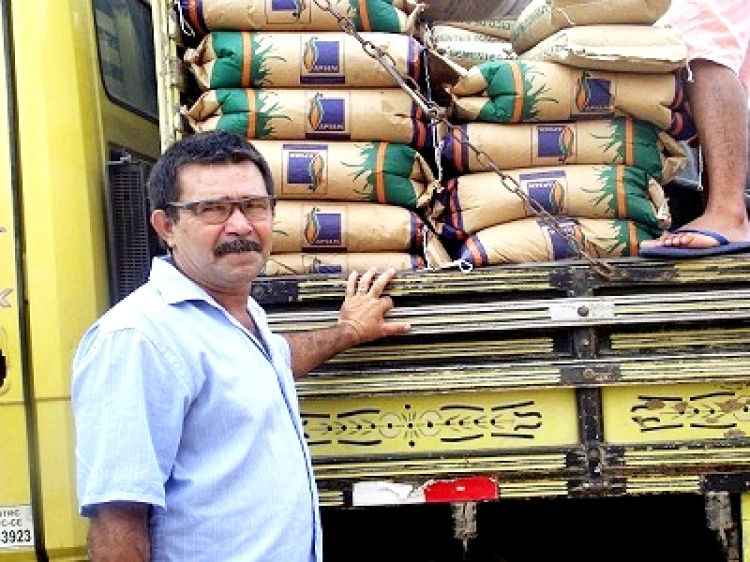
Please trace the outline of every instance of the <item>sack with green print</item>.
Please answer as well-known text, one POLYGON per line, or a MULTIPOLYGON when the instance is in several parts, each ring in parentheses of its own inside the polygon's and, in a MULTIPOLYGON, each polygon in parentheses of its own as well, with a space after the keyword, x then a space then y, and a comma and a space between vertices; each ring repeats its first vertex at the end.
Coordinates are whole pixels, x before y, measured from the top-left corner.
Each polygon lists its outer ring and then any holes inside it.
POLYGON ((465 69, 469 69, 484 62, 516 58, 510 43, 495 36, 446 25, 435 25, 429 35, 425 37, 426 44, 447 59, 465 69))
POLYGON ((222 130, 245 136, 250 139, 329 140, 358 141, 381 141, 407 144, 416 148, 423 148, 432 142, 423 111, 410 95, 399 88, 381 89, 320 90, 316 89, 239 89, 230 88, 205 91, 192 106, 183 110, 193 131, 222 130))
POLYGON ((468 238, 458 249, 455 257, 477 267, 502 264, 540 262, 549 262, 579 257, 568 240, 567 236, 575 240, 588 255, 597 258, 637 257, 640 242, 657 236, 661 233, 634 221, 617 219, 575 218, 558 217, 556 223, 563 235, 539 218, 526 218, 489 227, 468 238))
POLYGON ((572 27, 605 24, 629 24, 652 25, 665 13, 670 4, 670 0, 599 0, 531 0, 519 15, 511 32, 510 39, 516 53, 522 53, 560 30, 572 27))
POLYGON ((494 19, 492 20, 462 21, 439 21, 436 25, 444 25, 465 30, 479 34, 491 36, 502 40, 509 41, 514 27, 517 22, 513 19, 494 19))
MULTIPOLYGON (((286 0, 278 2, 271 2, 267 0, 179 0, 178 5, 182 20, 188 24, 199 37, 215 30, 227 30, 250 31, 256 30, 273 31, 341 31, 336 15, 326 10, 313 0, 286 0)), ((326 4, 334 13, 351 20, 356 31, 379 31, 393 33, 403 33, 409 30, 410 20, 405 10, 407 0, 327 0, 326 4)))
POLYGON ((276 203, 273 226, 272 251, 278 253, 319 252, 324 251, 337 253, 352 252, 421 252, 424 243, 423 236, 424 221, 416 212, 402 207, 378 203, 280 200, 276 203))
POLYGON ((425 259, 422 255, 393 252, 364 252, 334 253, 323 252, 319 253, 272 253, 260 275, 268 277, 290 275, 328 274, 347 276, 353 271, 364 272, 375 266, 380 272, 392 267, 398 271, 420 270, 425 268, 425 259))
POLYGON ((671 28, 655 26, 622 24, 609 25, 590 25, 563 29, 543 40, 532 48, 520 54, 519 58, 524 60, 554 62, 577 68, 613 72, 650 73, 668 73, 685 67, 687 63, 687 48, 678 31, 671 28))
POLYGON ((603 72, 582 69, 549 62, 518 61, 496 61, 481 64, 469 70, 451 89, 455 99, 452 115, 454 120, 461 122, 474 121, 505 123, 576 120, 628 116, 651 122, 678 140, 693 138, 695 129, 685 103, 685 88, 682 73, 643 74, 603 72))
POLYGON ((433 174, 428 163, 420 153, 408 145, 382 142, 312 142, 265 140, 256 140, 252 142, 268 161, 275 183, 275 194, 278 199, 329 200, 384 203, 416 209, 426 206, 429 201, 428 187, 433 183, 433 174))
POLYGON ((687 158, 682 145, 651 123, 623 117, 619 118, 572 122, 503 124, 475 122, 456 126, 444 139, 442 155, 447 168, 455 171, 452 176, 488 170, 486 166, 465 143, 469 142, 489 157, 501 169, 552 166, 563 164, 618 164, 638 167, 663 184, 671 181, 686 164, 687 158))
POLYGON ((443 237, 461 240, 486 228, 533 216, 540 209, 554 216, 630 219, 654 229, 666 229, 670 227, 669 211, 662 186, 642 170, 634 167, 611 165, 579 165, 554 167, 525 168, 505 171, 507 179, 491 171, 465 175, 446 181, 442 189, 437 193, 431 221, 437 232, 443 237))
MULTIPOLYGON (((327 87, 334 88, 395 87, 394 79, 376 59, 370 56, 353 36, 340 32, 313 33, 309 32, 290 33, 215 31, 206 36, 196 48, 186 50, 184 60, 201 88, 205 90, 223 88, 274 88, 327 87)), ((421 79, 421 46, 415 38, 406 35, 387 33, 362 33, 361 38, 387 55, 397 71, 412 78, 418 83, 421 79)))

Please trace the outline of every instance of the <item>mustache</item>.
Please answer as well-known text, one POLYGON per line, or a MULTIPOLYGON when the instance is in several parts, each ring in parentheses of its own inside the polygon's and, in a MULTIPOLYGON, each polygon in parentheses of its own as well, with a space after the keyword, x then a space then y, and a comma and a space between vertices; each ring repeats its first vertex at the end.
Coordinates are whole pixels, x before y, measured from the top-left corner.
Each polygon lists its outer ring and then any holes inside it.
POLYGON ((248 239, 236 239, 230 242, 224 242, 215 247, 214 254, 217 258, 232 253, 238 253, 254 251, 259 252, 263 249, 260 243, 254 240, 248 239))

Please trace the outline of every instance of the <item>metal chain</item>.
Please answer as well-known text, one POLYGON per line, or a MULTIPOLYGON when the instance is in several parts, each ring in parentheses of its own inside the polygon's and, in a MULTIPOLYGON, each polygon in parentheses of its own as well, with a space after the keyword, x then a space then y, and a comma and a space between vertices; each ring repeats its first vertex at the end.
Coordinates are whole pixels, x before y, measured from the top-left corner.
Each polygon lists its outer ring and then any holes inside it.
MULTIPOLYGON (((471 150, 480 164, 500 176, 503 187, 520 198, 534 214, 540 220, 563 239, 578 257, 588 262, 596 272, 606 278, 613 278, 615 270, 613 265, 589 254, 577 239, 561 226, 557 218, 542 207, 540 203, 532 199, 524 192, 516 179, 502 171, 487 152, 480 149, 472 144, 464 130, 450 123, 446 116, 447 110, 423 95, 417 82, 411 76, 405 75, 398 70, 394 59, 389 53, 363 37, 357 30, 351 19, 338 13, 333 7, 331 0, 312 0, 318 7, 332 15, 336 20, 340 29, 357 40, 368 55, 379 62, 401 89, 411 96, 430 121, 434 132, 439 124, 446 128, 444 138, 450 135, 463 146, 471 150)), ((415 14, 420 13, 426 6, 422 3, 416 3, 415 14)))

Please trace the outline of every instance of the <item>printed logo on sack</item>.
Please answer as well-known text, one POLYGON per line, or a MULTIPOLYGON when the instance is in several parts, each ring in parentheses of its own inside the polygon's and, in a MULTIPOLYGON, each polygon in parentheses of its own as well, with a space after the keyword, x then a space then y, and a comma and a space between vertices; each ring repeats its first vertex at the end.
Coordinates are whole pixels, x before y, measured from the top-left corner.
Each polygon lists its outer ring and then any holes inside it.
POLYGON ((289 23, 291 22, 310 23, 311 19, 311 10, 308 9, 310 5, 309 0, 266 0, 266 19, 268 23, 289 23))
POLYGON ((348 116, 349 112, 349 97, 348 92, 336 92, 329 93, 315 92, 309 100, 309 106, 306 127, 306 137, 313 139, 334 139, 343 140, 349 138, 348 116))
POLYGON ((612 85, 612 81, 606 78, 595 78, 590 71, 582 71, 580 78, 576 79, 575 102, 577 111, 581 114, 601 116, 610 116, 614 114, 612 85))
POLYGON ((302 49, 302 68, 300 74, 300 83, 313 85, 320 84, 345 84, 343 57, 343 41, 337 40, 321 40, 316 37, 312 37, 307 40, 303 38, 302 49))
POLYGON ((572 127, 565 125, 541 125, 537 127, 537 157, 543 158, 553 159, 561 163, 566 163, 573 154, 574 150, 575 135, 572 127))
POLYGON ((334 274, 338 274, 343 272, 342 266, 337 264, 326 263, 317 256, 313 256, 307 268, 310 273, 334 274))
POLYGON ((328 155, 328 145, 322 144, 283 144, 283 181, 280 187, 283 195, 323 195, 327 193, 328 155))
MULTIPOLYGON (((548 238, 548 245, 552 260, 560 260, 574 257, 576 253, 565 238, 551 228, 542 221, 538 221, 539 226, 546 234, 548 238)), ((587 249, 587 243, 579 222, 573 218, 562 218, 557 220, 559 228, 566 234, 570 236, 580 244, 582 248, 587 249)))
POLYGON ((556 215, 561 214, 565 203, 565 191, 566 176, 564 171, 552 171, 548 172, 543 172, 523 174, 519 174, 519 179, 522 185, 526 186, 527 193, 530 199, 538 204, 546 211, 551 214, 556 215))
POLYGON ((308 250, 326 248, 333 250, 337 250, 341 249, 343 242, 342 214, 338 212, 323 212, 317 207, 312 207, 308 213, 304 233, 305 241, 307 245, 303 250, 308 250))

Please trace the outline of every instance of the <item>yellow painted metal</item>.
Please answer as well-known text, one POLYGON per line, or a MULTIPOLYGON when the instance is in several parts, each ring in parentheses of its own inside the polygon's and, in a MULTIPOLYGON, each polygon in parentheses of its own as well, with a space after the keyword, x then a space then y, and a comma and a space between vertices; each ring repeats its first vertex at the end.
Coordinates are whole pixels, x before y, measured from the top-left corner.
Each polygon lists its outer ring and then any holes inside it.
POLYGON ((328 365, 346 364, 350 363, 357 364, 398 360, 431 360, 463 358, 469 363, 473 359, 482 359, 485 363, 488 359, 512 356, 524 356, 528 357, 541 354, 551 355, 554 351, 554 343, 551 337, 532 337, 520 338, 505 337, 482 341, 474 339, 468 342, 420 342, 408 345, 396 345, 386 344, 351 348, 328 361, 328 365))
MULTIPOLYGON (((418 275, 402 273, 389 285, 388 294, 395 296, 432 295, 445 295, 469 291, 478 294, 484 294, 494 291, 541 291, 554 289, 549 276, 550 269, 540 266, 520 265, 522 266, 510 266, 500 269, 476 269, 466 274, 457 274, 457 272, 433 271, 421 271, 418 275)), ((343 297, 346 284, 346 279, 321 279, 311 278, 300 280, 298 288, 300 301, 343 297)))
MULTIPOLYGON (((29 444, 27 436, 27 416, 24 401, 24 361, 21 345, 18 267, 16 252, 16 226, 13 212, 15 208, 13 185, 11 144, 15 139, 11 132, 10 117, 7 112, 9 92, 7 88, 0 88, 0 185, 5 187, 0 190, 0 281, 0 353, 4 358, 7 368, 6 377, 0 389, 0 507, 32 506, 29 455, 29 444)), ((0 560, 30 560, 34 556, 33 549, 23 549, 7 550, 0 545, 0 560)), ((0 76, 4 81, 9 70, 4 53, 0 52, 0 76)), ((0 45, 4 45, 6 39, 4 22, 0 21, 0 45)), ((5 16, 0 10, 0 20, 5 16)))
POLYGON ((678 474, 666 475, 658 475, 650 477, 629 477, 626 481, 626 489, 628 494, 665 493, 702 493, 702 484, 700 476, 685 476, 678 474))
POLYGON ((694 348, 700 346, 709 346, 714 347, 722 345, 745 346, 750 339, 750 327, 713 327, 707 326, 700 329, 681 329, 641 330, 636 333, 614 333, 610 338, 612 349, 619 351, 655 349, 660 350, 694 348))
POLYGON ((430 394, 439 394, 444 392, 485 391, 492 391, 551 386, 558 385, 560 377, 559 367, 541 362, 513 369, 496 366, 482 369, 468 367, 457 369, 422 368, 410 370, 406 368, 391 371, 385 374, 361 372, 357 375, 344 375, 337 372, 330 376, 322 375, 311 376, 299 383, 299 396, 304 399, 328 396, 354 396, 380 394, 392 394, 396 392, 426 392, 430 394))
POLYGON ((499 450, 496 455, 470 456, 461 454, 450 457, 412 457, 393 459, 383 456, 374 456, 365 462, 343 458, 315 458, 315 472, 318 479, 323 481, 332 479, 337 481, 373 478, 424 479, 428 473, 432 477, 450 477, 458 475, 495 474, 512 474, 545 479, 549 474, 558 473, 567 469, 566 456, 563 452, 515 454, 499 450))
POLYGON ((695 473, 703 474, 713 472, 721 472, 730 467, 735 470, 740 469, 747 471, 750 467, 750 450, 747 446, 727 447, 683 447, 668 447, 661 449, 648 449, 626 450, 622 456, 623 466, 621 470, 631 469, 641 470, 678 472, 682 474, 695 473))
POLYGON ((41 504, 35 506, 44 516, 44 540, 53 558, 55 549, 66 550, 77 545, 84 553, 85 523, 70 513, 76 506, 74 481, 71 477, 74 441, 69 421, 69 368, 73 350, 87 320, 106 305, 103 222, 101 216, 102 169, 101 118, 95 93, 88 84, 96 84, 90 7, 84 2, 57 1, 41 5, 15 1, 11 6, 15 43, 20 165, 22 187, 26 286, 29 305, 29 341, 33 342, 30 368, 34 378, 35 406, 38 417, 38 481, 41 504))
MULTIPOLYGON (((10 1, 13 31, 17 95, 19 170, 23 205, 20 215, 23 228, 24 277, 28 309, 29 372, 33 380, 33 404, 38 441, 34 444, 38 457, 37 471, 31 479, 41 501, 35 507, 43 517, 44 544, 51 560, 84 559, 86 522, 77 515, 73 456, 74 436, 70 400, 70 363, 79 338, 91 322, 108 307, 105 219, 105 191, 107 151, 112 144, 131 148, 134 153, 154 158, 160 152, 157 125, 107 100, 100 80, 91 0, 49 0, 41 2, 10 1)), ((18 465, 18 471, 28 475, 30 469, 18 465)), ((27 457, 20 451, 20 462, 27 457)))
MULTIPOLYGON (((650 385, 631 387, 610 387, 602 389, 604 433, 608 443, 618 444, 639 443, 655 443, 677 441, 703 441, 711 439, 728 439, 747 438, 750 431, 750 385, 744 382, 728 383, 715 382, 703 384, 667 385, 650 385)), ((750 448, 746 454, 750 460, 750 448)))
POLYGON ((513 482, 505 482, 501 480, 498 485, 499 494, 500 500, 513 498, 524 499, 538 498, 563 497, 568 496, 569 490, 569 484, 567 480, 542 479, 540 480, 513 482))
POLYGON ((686 383, 696 383, 720 380, 728 383, 745 381, 750 378, 750 353, 737 351, 722 353, 717 352, 688 355, 671 355, 655 357, 639 357, 624 359, 617 362, 620 376, 619 382, 623 384, 686 383))
POLYGON ((337 507, 345 505, 345 496, 343 492, 344 491, 336 490, 329 491, 325 490, 321 490, 319 493, 319 502, 322 507, 337 507))
POLYGON ((513 450, 530 450, 545 446, 571 446, 578 441, 578 423, 574 391, 565 389, 528 392, 494 392, 438 394, 403 396, 364 396, 342 399, 316 399, 303 401, 301 407, 309 442, 315 459, 358 456, 372 458, 397 454, 423 455, 433 453, 446 455, 504 450, 506 454, 513 450))

